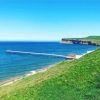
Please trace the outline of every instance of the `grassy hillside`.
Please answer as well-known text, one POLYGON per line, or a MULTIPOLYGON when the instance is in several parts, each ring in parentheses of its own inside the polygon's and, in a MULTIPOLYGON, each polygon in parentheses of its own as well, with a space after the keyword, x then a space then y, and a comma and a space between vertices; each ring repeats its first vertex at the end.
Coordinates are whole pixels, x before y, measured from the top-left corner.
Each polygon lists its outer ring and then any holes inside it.
POLYGON ((0 88, 0 100, 100 100, 100 49, 97 50, 85 56, 78 60, 68 61, 64 61, 49 69, 48 71, 34 75, 19 81, 11 85, 3 87, 0 88))
POLYGON ((89 37, 85 37, 88 39, 100 39, 100 36, 87 36, 89 37))
POLYGON ((100 39, 100 36, 87 36, 89 37, 79 38, 64 38, 67 39, 96 39, 96 40, 100 39))

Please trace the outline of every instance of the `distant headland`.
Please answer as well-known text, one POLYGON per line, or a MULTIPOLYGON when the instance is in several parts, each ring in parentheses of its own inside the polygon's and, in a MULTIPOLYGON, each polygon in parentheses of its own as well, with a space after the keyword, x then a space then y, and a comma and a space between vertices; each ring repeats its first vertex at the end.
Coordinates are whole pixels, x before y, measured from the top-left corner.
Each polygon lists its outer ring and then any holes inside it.
POLYGON ((87 36, 89 37, 81 38, 62 38, 61 42, 63 43, 70 44, 82 44, 91 45, 100 46, 100 36, 87 36))

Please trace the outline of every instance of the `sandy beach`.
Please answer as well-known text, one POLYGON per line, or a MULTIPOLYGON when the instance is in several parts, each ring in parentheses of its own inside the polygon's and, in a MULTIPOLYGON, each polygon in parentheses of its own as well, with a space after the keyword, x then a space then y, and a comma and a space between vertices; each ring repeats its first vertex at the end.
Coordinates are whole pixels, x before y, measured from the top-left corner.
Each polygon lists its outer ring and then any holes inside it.
MULTIPOLYGON (((45 67, 41 69, 34 70, 29 72, 23 75, 20 76, 12 77, 13 78, 7 79, 7 80, 0 81, 0 87, 5 86, 15 83, 17 81, 22 79, 37 74, 37 73, 42 73, 46 71, 50 68, 56 65, 56 64, 49 65, 48 67, 45 67)), ((58 63, 57 63, 58 64, 58 63)))

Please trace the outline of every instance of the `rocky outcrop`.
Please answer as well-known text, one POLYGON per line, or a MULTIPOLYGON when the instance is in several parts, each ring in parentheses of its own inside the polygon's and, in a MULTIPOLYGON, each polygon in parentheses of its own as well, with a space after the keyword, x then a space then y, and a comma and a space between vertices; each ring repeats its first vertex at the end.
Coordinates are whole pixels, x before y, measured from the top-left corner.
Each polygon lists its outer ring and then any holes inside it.
POLYGON ((88 40, 78 39, 64 39, 63 37, 62 42, 62 43, 71 44, 82 44, 91 45, 100 46, 100 44, 97 43, 87 39, 88 40))

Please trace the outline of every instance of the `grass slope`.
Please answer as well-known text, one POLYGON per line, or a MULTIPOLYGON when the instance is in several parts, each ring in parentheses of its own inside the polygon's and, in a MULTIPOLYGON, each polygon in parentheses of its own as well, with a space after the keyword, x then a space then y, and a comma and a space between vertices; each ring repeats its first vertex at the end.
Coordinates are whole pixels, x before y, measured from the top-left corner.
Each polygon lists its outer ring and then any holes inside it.
POLYGON ((42 73, 39 73, 37 74, 21 80, 11 85, 3 87, 0 88, 0 100, 100 100, 100 49, 97 50, 87 55, 78 60, 68 61, 64 61, 51 68, 47 71, 42 73))
POLYGON ((85 37, 88 39, 100 39, 100 36, 87 36, 89 37, 85 37))

